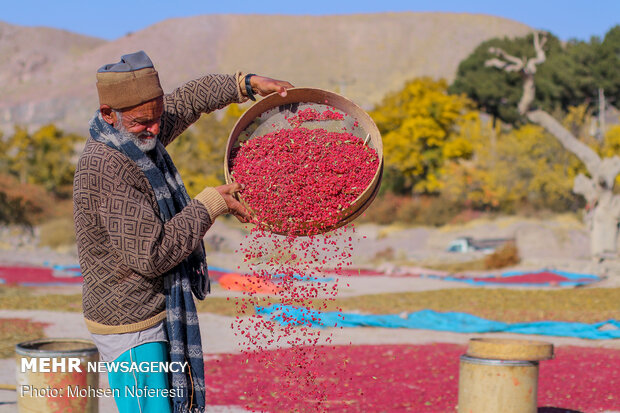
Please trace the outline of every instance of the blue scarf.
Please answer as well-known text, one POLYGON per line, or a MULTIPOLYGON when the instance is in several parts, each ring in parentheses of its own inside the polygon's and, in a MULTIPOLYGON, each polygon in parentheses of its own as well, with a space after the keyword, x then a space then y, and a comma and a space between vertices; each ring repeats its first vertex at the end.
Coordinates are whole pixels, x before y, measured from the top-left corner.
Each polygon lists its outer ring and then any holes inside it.
MULTIPOLYGON (((172 398, 175 413, 195 412, 204 413, 205 400, 204 363, 197 311, 193 300, 192 293, 200 300, 204 299, 209 290, 208 272, 205 257, 203 243, 187 258, 175 267, 163 275, 166 300, 167 330, 170 347, 170 362, 188 363, 190 371, 170 373, 171 388, 177 390, 172 398)), ((102 119, 99 110, 90 123, 90 134, 93 139, 121 152, 136 164, 146 176, 156 196, 162 221, 167 222, 190 202, 186 189, 177 170, 159 138, 153 151, 154 162, 128 138, 102 119)))

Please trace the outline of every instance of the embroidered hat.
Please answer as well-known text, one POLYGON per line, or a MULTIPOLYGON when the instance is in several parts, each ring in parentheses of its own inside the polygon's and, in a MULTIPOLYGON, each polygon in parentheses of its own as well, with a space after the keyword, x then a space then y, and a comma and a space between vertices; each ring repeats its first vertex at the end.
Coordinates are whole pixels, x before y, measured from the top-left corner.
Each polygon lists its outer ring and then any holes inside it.
POLYGON ((119 62, 105 65, 98 69, 96 76, 97 80, 97 87, 100 105, 107 105, 114 109, 122 109, 143 103, 163 95, 157 72, 154 68, 153 63, 144 51, 140 51, 131 54, 123 55, 119 62))

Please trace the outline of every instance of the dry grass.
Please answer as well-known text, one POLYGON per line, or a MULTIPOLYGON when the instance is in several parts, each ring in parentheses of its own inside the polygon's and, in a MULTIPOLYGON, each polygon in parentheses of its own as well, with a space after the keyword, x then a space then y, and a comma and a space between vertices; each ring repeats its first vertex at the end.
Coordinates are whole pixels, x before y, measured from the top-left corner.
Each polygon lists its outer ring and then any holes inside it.
MULTIPOLYGON (((620 315, 620 303, 617 298, 620 294, 620 288, 600 288, 545 290, 517 290, 501 288, 492 289, 480 288, 450 289, 428 291, 369 295, 328 300, 315 300, 311 303, 313 308, 330 311, 341 309, 346 312, 355 311, 371 314, 390 314, 428 309, 444 312, 465 312, 492 320, 508 322, 522 322, 548 320, 592 323, 612 319, 617 319, 620 315)), ((0 309, 67 311, 76 312, 81 311, 81 296, 77 294, 68 295, 52 294, 33 297, 26 288, 12 287, 0 287, 0 309)), ((279 300, 254 297, 225 298, 221 297, 209 297, 202 302, 196 301, 198 311, 228 316, 249 315, 254 313, 253 308, 243 309, 243 305, 259 304, 268 305, 279 300)))
POLYGON ((41 294, 33 295, 29 289, 24 287, 18 287, 0 286, 0 309, 11 310, 43 310, 58 311, 77 312, 82 310, 81 294, 41 294))
POLYGON ((509 242, 504 245, 486 257, 484 261, 485 269, 499 269, 516 265, 520 262, 520 258, 518 248, 514 242, 509 242))
POLYGON ((619 288, 602 288, 547 290, 524 290, 472 288, 470 289, 449 289, 429 291, 371 295, 339 299, 328 307, 332 309, 339 305, 344 312, 356 310, 373 314, 383 314, 418 311, 424 309, 446 312, 465 312, 485 318, 505 322, 522 322, 547 320, 592 323, 618 318, 620 314, 619 288))
POLYGON ((75 244, 76 240, 75 236, 73 219, 70 217, 58 217, 50 220, 40 225, 40 246, 47 246, 54 249, 75 244))
POLYGON ((448 272, 451 273, 456 273, 474 271, 482 271, 487 269, 485 263, 485 258, 459 262, 449 262, 423 263, 422 266, 429 269, 448 272))

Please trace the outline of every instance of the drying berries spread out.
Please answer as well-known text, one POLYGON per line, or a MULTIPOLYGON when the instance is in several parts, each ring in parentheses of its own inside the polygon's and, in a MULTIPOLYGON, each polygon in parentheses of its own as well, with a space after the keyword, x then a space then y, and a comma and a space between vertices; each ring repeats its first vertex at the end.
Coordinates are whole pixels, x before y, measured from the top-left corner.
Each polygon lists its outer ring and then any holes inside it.
MULTIPOLYGON (((312 129, 297 126, 291 129, 283 129, 250 139, 236 149, 231 162, 231 173, 235 180, 245 186, 242 197, 254 215, 257 224, 265 224, 274 232, 286 234, 307 234, 323 232, 343 218, 342 214, 363 192, 370 184, 379 166, 380 161, 376 151, 364 143, 362 139, 348 132, 330 132, 321 128, 312 129)), ((293 125, 312 120, 339 119, 344 115, 329 110, 322 112, 309 108, 288 120, 293 125)))

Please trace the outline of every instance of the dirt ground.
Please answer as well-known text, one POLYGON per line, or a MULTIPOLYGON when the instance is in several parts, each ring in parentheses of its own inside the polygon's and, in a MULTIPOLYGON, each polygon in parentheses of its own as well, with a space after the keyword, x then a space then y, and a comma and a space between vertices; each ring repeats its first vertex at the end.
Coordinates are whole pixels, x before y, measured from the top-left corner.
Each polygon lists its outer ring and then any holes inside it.
MULTIPOLYGON (((549 221, 519 220, 508 218, 492 221, 483 221, 453 228, 408 228, 362 225, 355 228, 353 265, 392 271, 427 263, 470 259, 476 256, 455 255, 444 252, 448 242, 459 236, 471 236, 475 238, 515 238, 523 261, 516 269, 533 269, 550 268, 573 271, 595 272, 606 277, 597 287, 620 287, 620 270, 613 264, 596 265, 587 259, 588 237, 583 225, 571 217, 558 217, 549 221)), ((598 341, 553 337, 545 337, 504 334, 466 334, 421 330, 369 328, 349 328, 345 329, 325 329, 322 334, 322 340, 330 340, 334 345, 385 344, 420 344, 438 342, 464 344, 472 337, 510 337, 549 341, 556 345, 593 346, 620 349, 620 340, 604 340, 598 341)), ((402 277, 368 277, 354 276, 339 281, 339 297, 369 294, 429 290, 451 288, 469 288, 467 284, 426 278, 402 277)), ((22 240, 3 237, 3 242, 0 246, 0 263, 17 263, 34 265, 53 264, 73 264, 77 262, 75 251, 72 247, 60 252, 33 247, 33 240, 22 240)), ((18 311, 0 310, 0 318, 22 318, 49 324, 44 333, 49 337, 90 338, 81 314, 44 311, 18 311)), ((206 236, 210 265, 233 269, 239 265, 234 251, 243 239, 245 231, 239 226, 220 219, 206 236)), ((235 318, 203 313, 199 315, 205 355, 240 352, 241 344, 232 327, 235 318)), ((0 384, 15 384, 15 361, 11 359, 0 360, 0 384)), ((0 413, 16 412, 16 392, 0 390, 0 413)), ((246 411, 238 406, 212 406, 206 411, 218 413, 246 411)), ((100 411, 105 413, 114 411, 113 399, 101 398, 100 411)), ((50 288, 42 292, 79 292, 79 287, 50 288)), ((214 296, 234 296, 239 294, 215 288, 214 296)), ((105 386, 106 378, 102 375, 100 382, 105 386)))
MULTIPOLYGON (((569 338, 531 336, 499 333, 485 334, 468 334, 423 330, 375 328, 350 328, 346 329, 330 328, 321 332, 321 343, 326 344, 328 339, 334 345, 389 344, 409 344, 413 345, 439 342, 444 343, 466 344, 472 337, 498 337, 551 341, 556 346, 567 345, 600 347, 620 349, 620 342, 616 340, 605 340, 597 341, 569 338)), ((18 311, 0 310, 0 318, 22 318, 49 324, 44 333, 49 337, 82 338, 88 339, 89 335, 80 313, 70 313, 43 311, 18 311)), ((243 343, 242 339, 234 334, 233 322, 236 318, 204 313, 199 314, 205 356, 224 353, 238 353, 243 343)), ((412 279, 380 277, 357 277, 346 279, 351 287, 343 287, 342 295, 352 295, 381 290, 387 292, 394 291, 400 284, 401 290, 420 291, 446 287, 442 281, 419 278, 412 279), (386 289, 379 289, 380 284, 386 289)), ((15 384, 16 368, 14 359, 0 360, 0 384, 15 384)), ((0 413, 7 413, 16 411, 14 403, 17 397, 14 392, 0 391, 0 413), (3 401, 10 404, 2 405, 3 401)), ((216 407, 211 405, 210 412, 219 413, 229 412, 233 413, 246 411, 241 406, 216 407)), ((113 399, 103 398, 100 401, 100 411, 105 413, 114 411, 113 399)), ((107 378, 102 374, 99 379, 103 387, 107 385, 107 378)), ((460 283, 450 283, 456 288, 469 288, 460 283)))

